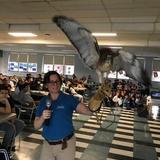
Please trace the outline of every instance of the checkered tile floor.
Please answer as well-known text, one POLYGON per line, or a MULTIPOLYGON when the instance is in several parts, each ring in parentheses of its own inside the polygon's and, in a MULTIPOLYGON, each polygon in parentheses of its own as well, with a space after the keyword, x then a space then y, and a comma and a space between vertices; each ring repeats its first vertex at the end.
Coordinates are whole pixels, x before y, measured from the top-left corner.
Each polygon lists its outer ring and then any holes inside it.
MULTIPOLYGON (((114 110, 114 111, 106 107, 101 109, 100 113, 98 113, 98 116, 101 120, 101 125, 97 123, 97 119, 95 115, 91 116, 87 116, 75 113, 74 112, 73 120, 76 132, 75 133, 77 139, 76 144, 76 155, 75 160, 160 160, 160 120, 149 120, 137 116, 136 111, 121 109, 114 110)), ((17 159, 22 160, 38 160, 41 146, 43 139, 41 136, 41 130, 36 131, 31 127, 26 127, 22 133, 20 150, 16 151, 16 155, 17 159)), ((18 144, 18 140, 16 143, 18 144)))

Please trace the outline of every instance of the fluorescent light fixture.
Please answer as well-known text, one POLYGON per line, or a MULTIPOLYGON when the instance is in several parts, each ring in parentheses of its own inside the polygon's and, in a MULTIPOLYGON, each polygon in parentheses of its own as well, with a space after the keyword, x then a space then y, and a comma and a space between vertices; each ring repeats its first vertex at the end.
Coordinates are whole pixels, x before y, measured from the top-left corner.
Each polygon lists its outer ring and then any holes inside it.
POLYGON ((122 49, 124 47, 118 46, 111 46, 108 48, 117 49, 122 49))
POLYGON ((100 33, 96 32, 91 34, 94 36, 101 36, 102 37, 107 36, 111 36, 111 37, 113 36, 117 36, 117 33, 100 33))
POLYGON ((36 37, 38 35, 28 32, 9 32, 8 34, 12 36, 19 37, 36 37))

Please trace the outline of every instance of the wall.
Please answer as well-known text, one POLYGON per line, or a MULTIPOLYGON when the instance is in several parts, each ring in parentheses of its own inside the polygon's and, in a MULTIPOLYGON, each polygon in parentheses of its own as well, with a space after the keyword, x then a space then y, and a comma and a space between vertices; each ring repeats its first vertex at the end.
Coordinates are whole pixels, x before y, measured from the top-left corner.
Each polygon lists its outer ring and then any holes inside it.
MULTIPOLYGON (((144 58, 145 60, 145 66, 147 71, 151 78, 151 75, 152 61, 154 57, 160 57, 160 48, 149 48, 131 47, 125 47, 124 50, 128 51, 135 54, 136 55, 144 58)), ((75 54, 75 73, 78 77, 79 78, 83 77, 81 76, 86 76, 86 77, 90 74, 92 77, 97 83, 98 79, 97 75, 95 71, 89 69, 82 61, 78 54, 75 54)), ((8 65, 8 57, 10 53, 11 52, 4 52, 3 57, 0 57, 0 72, 4 73, 2 74, 12 75, 17 74, 15 75, 21 76, 25 76, 26 74, 27 73, 13 72, 8 72, 7 63, 8 65)), ((38 73, 41 73, 42 67, 42 58, 44 54, 45 53, 37 53, 38 59, 38 73)), ((155 88, 160 88, 160 83, 154 82, 152 82, 152 86, 155 88)), ((36 72, 35 76, 37 74, 36 72)))
MULTIPOLYGON (((90 74, 95 81, 98 82, 98 78, 96 72, 90 69, 84 64, 79 56, 79 55, 76 54, 75 57, 75 73, 78 77, 79 78, 83 77, 81 76, 86 76, 86 77, 90 74)), ((10 52, 8 52, 4 51, 3 57, 0 58, 0 72, 7 75, 15 75, 15 74, 19 76, 25 76, 26 74, 27 73, 17 72, 12 72, 8 71, 8 65, 7 67, 8 61, 8 59, 10 52)), ((43 55, 46 55, 43 53, 37 53, 38 58, 37 58, 38 60, 37 64, 38 68, 37 69, 37 73, 32 73, 33 76, 34 74, 34 76, 39 73, 41 73, 42 69, 42 63, 43 55)))
POLYGON ((9 53, 4 51, 3 54, 2 58, 1 56, 0 59, 0 72, 4 74, 8 74, 7 70, 8 64, 7 66, 8 62, 8 55, 9 53))
MULTIPOLYGON (((8 57, 9 59, 10 52, 8 52, 4 51, 3 57, 0 58, 0 73, 2 73, 6 75, 11 75, 9 76, 13 75, 22 76, 26 76, 27 73, 21 72, 12 72, 8 71, 8 57)), ((37 69, 37 73, 33 73, 31 74, 35 76, 39 73, 41 73, 42 63, 42 57, 44 57, 40 54, 37 54, 38 58, 36 59, 38 59, 37 64, 37 66, 39 66, 37 69)))

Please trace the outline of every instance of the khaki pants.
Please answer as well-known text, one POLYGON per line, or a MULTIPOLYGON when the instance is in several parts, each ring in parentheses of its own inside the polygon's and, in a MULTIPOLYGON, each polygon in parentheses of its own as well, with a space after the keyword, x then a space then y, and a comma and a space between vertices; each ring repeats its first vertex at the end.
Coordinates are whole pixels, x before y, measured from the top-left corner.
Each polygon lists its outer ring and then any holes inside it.
POLYGON ((48 142, 44 140, 41 153, 40 158, 40 160, 74 160, 75 158, 76 143, 76 139, 74 135, 70 140, 67 141, 67 149, 66 147, 63 151, 62 148, 62 144, 54 145, 52 145, 48 144, 48 142))

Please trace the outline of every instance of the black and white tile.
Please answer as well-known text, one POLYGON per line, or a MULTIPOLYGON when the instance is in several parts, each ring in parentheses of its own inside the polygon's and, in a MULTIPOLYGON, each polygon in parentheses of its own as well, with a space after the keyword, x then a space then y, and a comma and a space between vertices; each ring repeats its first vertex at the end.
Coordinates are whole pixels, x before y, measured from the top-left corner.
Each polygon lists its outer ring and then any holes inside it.
MULTIPOLYGON (((95 114, 91 116, 87 116, 75 113, 74 112, 73 120, 76 132, 75 133, 77 139, 76 144, 76 155, 75 160, 133 160, 160 160, 160 130, 160 120, 148 120, 145 118, 138 117, 135 111, 130 110, 120 109, 113 111, 111 108, 103 107, 98 115, 101 120, 101 126, 97 121, 95 114)), ((21 135, 20 150, 17 150, 16 153, 17 159, 22 160, 37 160, 41 149, 41 145, 43 141, 43 137, 41 135, 41 130, 36 131, 31 127, 26 127, 21 135)), ((16 140, 17 146, 18 144, 18 140, 16 140)))

